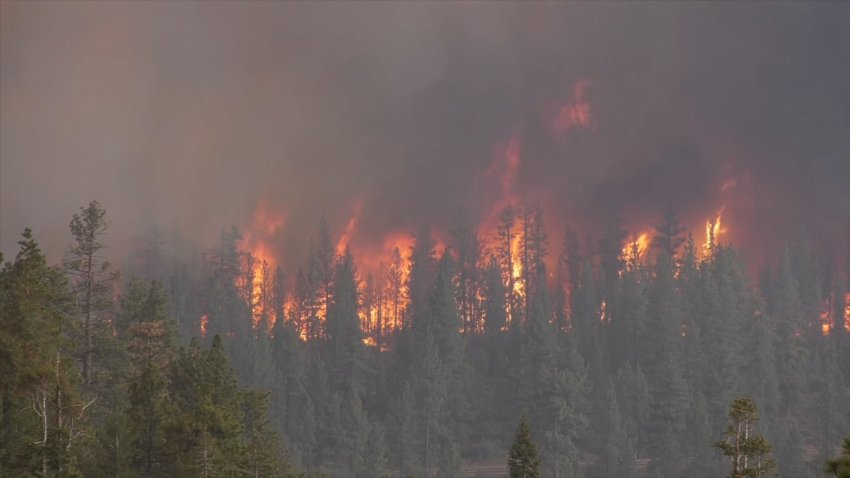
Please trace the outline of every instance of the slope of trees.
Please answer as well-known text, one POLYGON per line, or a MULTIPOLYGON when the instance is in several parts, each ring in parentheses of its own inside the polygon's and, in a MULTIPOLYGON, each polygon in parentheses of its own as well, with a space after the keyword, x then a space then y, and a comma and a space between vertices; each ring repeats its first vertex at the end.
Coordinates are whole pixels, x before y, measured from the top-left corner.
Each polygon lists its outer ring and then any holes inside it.
MULTIPOLYGON (((711 444, 727 429, 728 403, 748 394, 761 409, 759 429, 775 451, 777 470, 785 476, 817 476, 850 425, 850 336, 843 326, 849 271, 818 259, 803 239, 789 242, 786 252, 752 281, 742 252, 728 244, 699 245, 683 231, 673 213, 666 212, 646 250, 613 219, 600 238, 580 241, 575 230, 565 232, 561 256, 553 257, 539 205, 504 209, 495 238, 486 238, 459 218, 453 229, 455 243, 439 251, 427 227, 417 232, 412 249, 395 251, 391 261, 374 271, 358 271, 353 251, 335 254, 327 224, 319 224, 306 262, 289 279, 239 248, 240 231, 228 229, 198 263, 171 256, 167 244, 149 240, 119 283, 103 266, 91 281, 80 280, 80 259, 63 268, 50 267, 27 231, 19 255, 2 270, 0 474, 23 470, 35 475, 136 476, 280 476, 294 469, 333 476, 459 476, 465 463, 504 462, 519 416, 527 416, 530 440, 537 442, 541 475, 560 477, 645 476, 723 476, 729 469, 711 444), (115 284, 86 305, 87 284, 108 284, 115 284)), ((93 223, 97 245, 105 241, 105 229, 93 223)), ((84 251, 75 231, 74 248, 84 251)), ((93 202, 98 221, 106 221, 93 202)))

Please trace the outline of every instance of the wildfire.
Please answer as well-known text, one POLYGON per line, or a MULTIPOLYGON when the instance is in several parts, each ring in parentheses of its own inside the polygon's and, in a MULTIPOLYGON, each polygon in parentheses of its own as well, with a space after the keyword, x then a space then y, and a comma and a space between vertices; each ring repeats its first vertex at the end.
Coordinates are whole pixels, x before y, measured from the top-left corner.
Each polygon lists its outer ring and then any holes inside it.
POLYGON ((513 252, 512 254, 511 275, 512 273, 513 293, 520 297, 524 297, 523 285, 521 279, 523 276, 523 270, 520 251, 521 244, 523 239, 521 234, 516 234, 512 241, 511 247, 513 252))
POLYGON ((591 126, 592 119, 590 107, 590 103, 585 98, 587 91, 592 83, 590 79, 584 79, 579 81, 574 85, 571 99, 565 104, 559 108, 550 123, 549 127, 555 134, 560 135, 565 133, 572 128, 576 126, 586 127, 591 126))
POLYGON ((833 327, 832 314, 832 308, 834 297, 831 296, 824 300, 821 306, 820 317, 820 322, 823 335, 828 335, 833 327))
MULTIPOLYGON (((840 325, 836 324, 833 318, 832 310, 833 306, 833 300, 831 298, 826 301, 825 305, 821 310, 820 319, 822 332, 825 336, 830 333, 832 329, 840 325)), ((844 299, 843 315, 838 318, 843 320, 843 324, 846 331, 850 333, 850 292, 846 292, 844 299)), ((836 305, 840 308, 841 304, 840 303, 836 305)))
POLYGON ((648 248, 650 240, 650 234, 646 232, 639 234, 634 234, 631 240, 625 244, 622 250, 622 256, 627 262, 631 258, 639 259, 644 255, 648 248))
POLYGON ((358 200, 354 204, 352 215, 345 227, 345 229, 337 243, 336 250, 338 255, 343 255, 351 240, 356 230, 362 210, 362 201, 358 200))
POLYGON ((272 326, 276 319, 273 308, 269 306, 269 298, 272 275, 278 263, 274 254, 272 245, 277 235, 283 228, 285 221, 285 214, 272 208, 264 197, 259 202, 249 225, 243 228, 242 237, 237 246, 240 251, 246 251, 244 270, 236 285, 239 290, 243 292, 244 299, 251 307, 252 322, 255 328, 258 327, 263 318, 266 317, 268 327, 272 326))
POLYGON ((844 321, 845 329, 850 333, 850 292, 847 292, 845 296, 845 306, 844 321))
POLYGON ((704 257, 710 257, 713 253, 715 249, 720 243, 719 239, 721 235, 726 233, 727 229, 721 224, 722 215, 725 209, 725 204, 716 214, 715 216, 707 221, 705 227, 706 233, 705 242, 703 246, 704 257))
POLYGON ((506 205, 513 199, 514 192, 521 160, 520 152, 521 148, 520 136, 516 133, 507 144, 502 147, 497 147, 493 159, 484 174, 488 177, 497 177, 499 182, 500 192, 501 196, 492 209, 497 212, 506 205))

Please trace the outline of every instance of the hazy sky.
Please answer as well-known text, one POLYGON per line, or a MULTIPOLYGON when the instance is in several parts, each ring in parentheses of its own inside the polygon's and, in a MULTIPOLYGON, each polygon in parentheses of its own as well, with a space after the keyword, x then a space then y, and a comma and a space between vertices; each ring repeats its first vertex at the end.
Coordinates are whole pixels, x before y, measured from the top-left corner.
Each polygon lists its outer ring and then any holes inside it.
POLYGON ((403 2, 24 2, 0 1, 0 250, 9 257, 24 226, 31 226, 51 254, 59 254, 69 241, 69 216, 93 198, 101 201, 112 220, 111 238, 117 248, 154 226, 207 246, 224 226, 247 224, 261 197, 288 216, 278 239, 281 253, 300 256, 322 213, 338 235, 358 200, 364 207, 353 245, 374 242, 388 231, 413 228, 421 221, 444 226, 459 207, 481 216, 490 196, 480 179, 499 147, 518 134, 523 140, 517 190, 529 197, 540 197, 566 221, 591 229, 613 210, 635 228, 648 224, 669 203, 687 218, 703 218, 725 204, 733 237, 752 249, 781 247, 781 237, 807 223, 818 239, 848 249, 850 231, 850 2, 799 2, 423 3, 403 2), (546 113, 571 97, 575 83, 587 79, 593 126, 556 139, 544 128, 546 113))

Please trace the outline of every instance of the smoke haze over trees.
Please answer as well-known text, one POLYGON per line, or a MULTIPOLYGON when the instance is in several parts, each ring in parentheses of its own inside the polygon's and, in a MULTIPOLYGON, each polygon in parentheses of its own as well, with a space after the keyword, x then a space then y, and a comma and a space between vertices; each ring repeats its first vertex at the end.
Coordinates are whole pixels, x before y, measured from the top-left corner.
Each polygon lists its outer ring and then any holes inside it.
POLYGON ((261 197, 286 218, 271 244, 290 275, 306 256, 309 233, 323 213, 334 236, 341 234, 357 200, 363 205, 353 247, 378 249, 387 235, 400 230, 413 234, 421 221, 447 232, 455 209, 464 208, 475 218, 485 215, 494 202, 492 186, 483 177, 497 148, 522 135, 517 192, 544 199, 556 217, 549 223, 559 231, 568 223, 586 230, 600 231, 609 212, 619 212, 632 228, 644 227, 670 203, 693 229, 726 202, 732 237, 754 258, 781 252, 781 240, 807 223, 814 238, 846 256, 850 200, 850 64, 850 7, 846 3, 716 4, 673 3, 609 4, 456 5, 425 3, 414 5, 270 3, 168 4, 31 3, 13 1, 2 3, 0 73, 0 153, 3 159, 0 250, 10 257, 16 249, 17 235, 27 224, 35 229, 51 258, 64 253, 64 222, 77 206, 97 198, 114 212, 113 251, 129 251, 136 237, 155 227, 173 241, 213 244, 223 224, 248 225, 261 197), (582 80, 592 126, 554 139, 542 120, 570 98, 582 80), (738 182, 721 197, 720 189, 729 181, 738 182))
POLYGON ((51 476, 291 476, 451 476, 508 473, 508 463, 525 463, 542 477, 720 476, 730 469, 715 443, 736 463, 733 432, 758 417, 758 459, 772 457, 781 476, 818 477, 850 429, 850 5, 846 3, 461 3, 30 3, 0 2, 0 461, 0 474, 51 476))

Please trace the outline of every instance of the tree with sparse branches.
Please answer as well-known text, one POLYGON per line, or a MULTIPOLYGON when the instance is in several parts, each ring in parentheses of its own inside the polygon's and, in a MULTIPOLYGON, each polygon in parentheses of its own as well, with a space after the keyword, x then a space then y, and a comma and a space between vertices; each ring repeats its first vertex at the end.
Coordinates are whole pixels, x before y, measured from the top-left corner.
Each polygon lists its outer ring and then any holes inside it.
POLYGON ((117 275, 109 270, 110 266, 101 254, 106 246, 101 241, 109 225, 105 218, 106 210, 96 201, 92 201, 88 206, 80 208, 80 213, 74 214, 70 223, 70 229, 74 238, 74 242, 69 251, 65 264, 66 272, 73 277, 73 288, 81 314, 83 341, 82 347, 83 379, 86 384, 92 384, 92 372, 95 349, 94 342, 98 332, 106 322, 102 315, 112 307, 112 284, 117 275))
POLYGON ((776 467, 776 465, 771 456, 772 446, 763 436, 755 433, 755 423, 758 419, 758 408, 750 397, 745 396, 733 400, 728 415, 730 423, 724 433, 725 439, 714 444, 732 464, 732 470, 728 478, 758 478, 769 476, 776 467))

